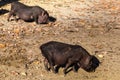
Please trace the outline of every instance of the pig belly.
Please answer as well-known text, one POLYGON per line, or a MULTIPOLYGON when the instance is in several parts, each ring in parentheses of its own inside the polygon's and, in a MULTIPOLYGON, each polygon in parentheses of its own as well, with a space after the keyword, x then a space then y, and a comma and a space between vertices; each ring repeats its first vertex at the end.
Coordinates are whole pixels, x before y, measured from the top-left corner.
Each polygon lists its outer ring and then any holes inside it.
POLYGON ((67 59, 63 56, 57 56, 57 58, 55 58, 55 64, 58 65, 65 65, 67 61, 67 59))
POLYGON ((23 14, 18 17, 26 21, 33 20, 33 16, 31 15, 23 14))

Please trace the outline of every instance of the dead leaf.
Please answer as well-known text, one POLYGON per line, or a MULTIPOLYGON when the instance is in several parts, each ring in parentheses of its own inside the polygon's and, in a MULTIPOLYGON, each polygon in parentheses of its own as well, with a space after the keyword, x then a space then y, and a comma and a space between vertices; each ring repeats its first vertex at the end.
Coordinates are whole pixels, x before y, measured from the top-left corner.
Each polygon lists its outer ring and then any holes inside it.
POLYGON ((5 44, 1 44, 0 42, 0 48, 4 48, 6 45, 5 44))
POLYGON ((14 31, 13 32, 17 34, 19 34, 20 30, 18 29, 14 29, 14 31))
POLYGON ((16 71, 11 71, 10 73, 14 75, 18 75, 19 73, 16 71))
POLYGON ((0 22, 0 26, 3 26, 5 24, 1 23, 0 22))

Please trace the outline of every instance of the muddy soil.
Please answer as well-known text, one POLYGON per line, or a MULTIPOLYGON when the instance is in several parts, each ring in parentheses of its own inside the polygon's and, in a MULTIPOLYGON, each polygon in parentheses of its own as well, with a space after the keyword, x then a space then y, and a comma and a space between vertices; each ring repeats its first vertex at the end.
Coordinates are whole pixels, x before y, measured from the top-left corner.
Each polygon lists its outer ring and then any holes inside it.
POLYGON ((8 12, 10 9, 10 2, 5 2, 8 0, 0 0, 0 80, 119 80, 120 76, 120 67, 120 34, 120 1, 118 0, 63 0, 21 0, 19 1, 28 5, 38 5, 42 7, 47 10, 52 17, 56 18, 56 22, 51 22, 48 24, 39 24, 39 25, 34 22, 25 22, 22 20, 17 21, 19 22, 13 21, 15 20, 8 22, 7 20, 8 12), (80 68, 76 74, 72 71, 70 71, 65 77, 63 73, 63 68, 60 68, 59 73, 57 74, 52 73, 54 72, 47 72, 44 67, 43 62, 43 58, 40 51, 39 46, 44 43, 48 42, 49 41, 59 41, 71 44, 75 44, 83 46, 91 55, 95 55, 100 61, 101 63, 99 67, 97 68, 95 72, 93 72, 89 73, 80 68), (28 68, 27 70, 25 64, 33 60, 35 60, 28 65, 27 64, 28 68))

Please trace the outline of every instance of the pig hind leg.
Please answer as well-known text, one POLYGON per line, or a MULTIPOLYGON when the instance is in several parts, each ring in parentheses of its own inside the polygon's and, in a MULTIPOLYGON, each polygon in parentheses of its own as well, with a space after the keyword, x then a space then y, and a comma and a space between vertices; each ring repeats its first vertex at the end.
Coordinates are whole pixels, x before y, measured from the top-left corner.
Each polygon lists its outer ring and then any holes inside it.
MULTIPOLYGON (((48 71, 51 69, 53 72, 56 73, 55 69, 54 69, 54 62, 53 62, 53 59, 51 58, 49 54, 49 57, 47 57, 44 59, 44 66, 45 66, 45 68, 48 71), (48 67, 49 66, 49 67, 48 67)), ((48 56, 48 55, 47 55, 48 56)))
POLYGON ((50 71, 48 60, 45 58, 44 59, 44 65, 46 70, 49 71, 50 71))
POLYGON ((68 61, 68 62, 65 67, 63 72, 64 72, 65 75, 67 73, 67 69, 73 64, 73 61, 71 57, 68 61))
POLYGON ((57 73, 55 69, 54 68, 54 64, 52 59, 50 59, 48 60, 50 65, 50 69, 55 73, 57 73))

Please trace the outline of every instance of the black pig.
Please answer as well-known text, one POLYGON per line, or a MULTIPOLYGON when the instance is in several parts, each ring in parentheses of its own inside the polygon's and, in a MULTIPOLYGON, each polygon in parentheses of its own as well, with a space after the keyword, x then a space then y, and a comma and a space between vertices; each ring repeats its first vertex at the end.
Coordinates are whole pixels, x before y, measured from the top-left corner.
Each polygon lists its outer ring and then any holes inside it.
POLYGON ((94 71, 95 71, 95 70, 99 65, 100 62, 99 61, 96 57, 89 54, 85 49, 78 45, 74 45, 58 42, 54 41, 50 41, 50 42, 43 44, 40 46, 41 52, 45 59, 44 60, 44 65, 47 71, 48 70, 49 70, 48 66, 50 66, 50 70, 51 68, 53 72, 56 73, 56 71, 54 67, 55 66, 59 67, 57 66, 65 67, 64 70, 64 74, 68 73, 67 72, 67 69, 72 66, 74 71, 75 71, 75 65, 77 65, 85 70, 89 72, 94 71))
POLYGON ((25 21, 34 21, 38 24, 43 24, 41 23, 45 24, 43 23, 48 23, 49 15, 47 11, 42 8, 38 6, 28 6, 16 1, 16 2, 11 3, 11 9, 9 13, 8 19, 7 19, 9 22, 10 17, 13 16, 15 17, 15 20, 17 20, 16 16, 21 19, 25 21))

